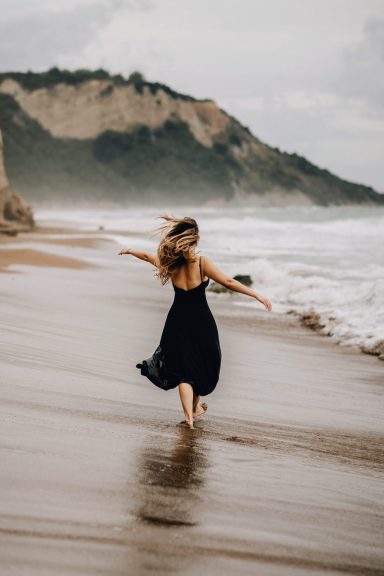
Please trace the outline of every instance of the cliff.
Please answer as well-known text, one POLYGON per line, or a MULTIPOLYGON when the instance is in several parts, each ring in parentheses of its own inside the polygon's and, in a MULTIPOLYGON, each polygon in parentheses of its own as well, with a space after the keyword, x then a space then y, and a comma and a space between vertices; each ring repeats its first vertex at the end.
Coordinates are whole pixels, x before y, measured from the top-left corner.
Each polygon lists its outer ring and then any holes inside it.
POLYGON ((7 148, 7 168, 12 183, 30 199, 102 199, 115 201, 144 200, 159 201, 165 197, 181 203, 196 203, 228 200, 265 205, 308 204, 384 204, 384 196, 366 186, 345 181, 296 154, 287 154, 262 142, 236 120, 224 112, 212 100, 198 100, 176 92, 162 84, 148 82, 138 73, 125 80, 121 75, 111 76, 103 70, 68 72, 54 68, 44 73, 0 73, 0 122, 7 148))
POLYGON ((19 231, 29 231, 34 225, 32 210, 21 197, 10 189, 8 180, 4 165, 2 133, 0 129, 0 233, 15 234, 19 231))

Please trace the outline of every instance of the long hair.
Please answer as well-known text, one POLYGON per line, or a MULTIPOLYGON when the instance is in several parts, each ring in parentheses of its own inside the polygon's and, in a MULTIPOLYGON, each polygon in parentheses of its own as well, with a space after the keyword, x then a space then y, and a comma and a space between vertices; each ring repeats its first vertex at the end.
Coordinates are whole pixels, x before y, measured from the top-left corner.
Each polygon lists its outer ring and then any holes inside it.
POLYGON ((199 229, 196 220, 190 217, 178 218, 167 214, 157 216, 166 222, 155 230, 153 235, 161 233, 162 236, 158 246, 157 253, 159 265, 155 273, 163 286, 170 280, 172 271, 187 262, 192 262, 196 261, 195 252, 195 248, 199 240, 199 229))

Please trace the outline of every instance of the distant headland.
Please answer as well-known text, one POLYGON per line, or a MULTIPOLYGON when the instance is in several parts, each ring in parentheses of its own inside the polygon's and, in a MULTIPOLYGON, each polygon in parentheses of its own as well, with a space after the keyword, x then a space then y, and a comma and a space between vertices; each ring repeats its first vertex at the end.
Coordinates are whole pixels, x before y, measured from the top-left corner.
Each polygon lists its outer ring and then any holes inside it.
POLYGON ((160 202, 164 198, 179 204, 224 204, 230 202, 266 206, 304 205, 384 204, 384 196, 368 186, 343 180, 325 169, 320 168, 298 154, 289 154, 264 143, 211 100, 201 100, 176 92, 164 84, 147 81, 138 71, 125 78, 121 75, 111 75, 103 69, 70 71, 52 68, 45 73, 0 72, 0 128, 3 132, 5 161, 9 179, 13 188, 31 202, 42 200, 73 201, 80 199, 86 201, 136 202, 143 201, 160 202))

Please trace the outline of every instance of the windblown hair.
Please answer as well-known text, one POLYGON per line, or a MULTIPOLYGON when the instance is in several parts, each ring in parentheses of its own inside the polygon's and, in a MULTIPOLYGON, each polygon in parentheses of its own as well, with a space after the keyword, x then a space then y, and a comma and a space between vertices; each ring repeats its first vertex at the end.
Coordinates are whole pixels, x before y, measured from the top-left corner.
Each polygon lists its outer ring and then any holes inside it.
POLYGON ((155 230, 154 234, 162 233, 162 236, 158 246, 157 253, 159 265, 155 274, 159 279, 162 285, 166 284, 170 280, 172 271, 186 263, 196 261, 195 248, 199 240, 199 229, 196 220, 190 217, 178 218, 165 214, 158 217, 166 221, 162 226, 155 230))

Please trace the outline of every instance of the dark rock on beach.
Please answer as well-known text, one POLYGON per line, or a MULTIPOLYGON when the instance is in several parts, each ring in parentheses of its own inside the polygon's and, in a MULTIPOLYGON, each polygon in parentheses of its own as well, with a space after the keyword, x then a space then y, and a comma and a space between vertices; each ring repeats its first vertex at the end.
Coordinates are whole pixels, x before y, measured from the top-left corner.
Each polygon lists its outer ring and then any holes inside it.
MULTIPOLYGON (((217 293, 231 292, 232 291, 218 283, 214 282, 208 286, 208 290, 217 293)), ((248 287, 252 286, 252 280, 250 275, 246 275, 238 274, 232 278, 236 280, 248 287)))
POLYGON ((381 340, 371 347, 367 346, 364 346, 360 349, 364 352, 368 354, 377 356, 379 359, 384 361, 384 340, 381 340))

